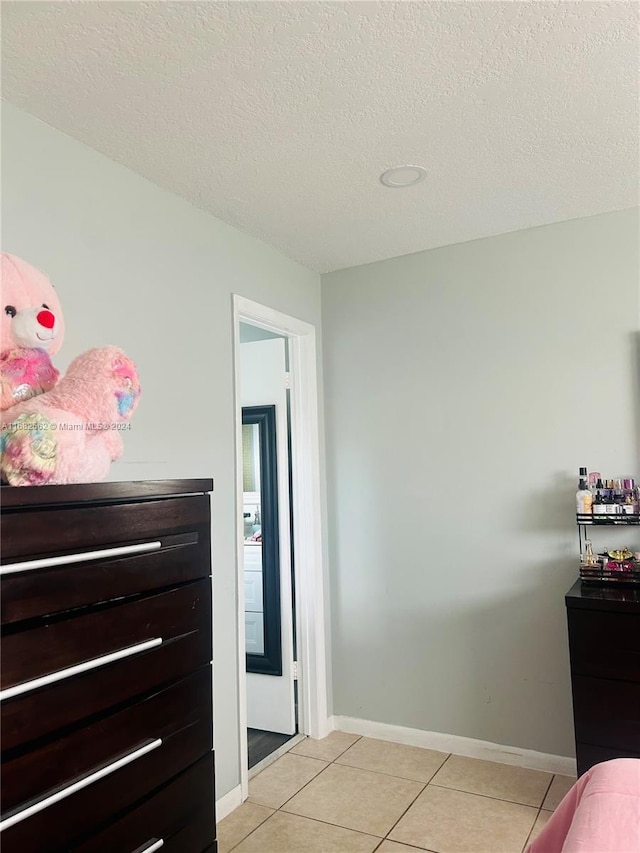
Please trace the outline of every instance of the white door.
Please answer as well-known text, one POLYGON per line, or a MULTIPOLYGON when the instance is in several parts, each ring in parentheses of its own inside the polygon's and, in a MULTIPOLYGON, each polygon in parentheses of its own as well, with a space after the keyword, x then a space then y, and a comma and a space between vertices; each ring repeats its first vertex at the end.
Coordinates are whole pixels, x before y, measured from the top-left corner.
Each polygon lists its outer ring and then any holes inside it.
MULTIPOLYGON (((293 663, 293 632, 289 492, 289 473, 285 341, 281 338, 244 343, 240 344, 241 380, 241 405, 246 406, 276 405, 277 470, 280 572, 280 592, 282 667, 282 676, 247 673, 247 727, 286 734, 295 734, 294 668, 293 663)), ((245 548, 245 616, 247 651, 260 652, 262 637, 261 547, 255 543, 246 543, 245 548)))

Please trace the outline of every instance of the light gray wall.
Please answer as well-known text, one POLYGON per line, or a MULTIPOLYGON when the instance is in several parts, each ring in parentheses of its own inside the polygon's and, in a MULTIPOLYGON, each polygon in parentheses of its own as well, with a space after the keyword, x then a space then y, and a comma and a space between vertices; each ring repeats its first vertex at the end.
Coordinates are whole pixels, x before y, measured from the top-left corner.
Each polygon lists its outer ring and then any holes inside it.
POLYGON ((574 524, 576 476, 581 464, 612 476, 639 472, 637 340, 639 302, 638 211, 623 211, 466 243, 329 274, 323 277, 323 326, 334 669, 334 713, 565 755, 573 755, 569 671, 563 595, 577 576, 577 536, 574 524))
POLYGON ((110 343, 122 346, 138 363, 144 394, 125 442, 125 457, 111 468, 113 480, 213 476, 216 484, 213 499, 213 542, 215 658, 214 662, 217 796, 222 796, 239 782, 237 685, 234 420, 232 346, 232 293, 238 293, 320 327, 320 278, 264 244, 241 233, 10 105, 2 106, 2 248, 25 258, 49 274, 61 297, 66 316, 67 338, 56 364, 64 368, 73 356, 90 347, 110 343))

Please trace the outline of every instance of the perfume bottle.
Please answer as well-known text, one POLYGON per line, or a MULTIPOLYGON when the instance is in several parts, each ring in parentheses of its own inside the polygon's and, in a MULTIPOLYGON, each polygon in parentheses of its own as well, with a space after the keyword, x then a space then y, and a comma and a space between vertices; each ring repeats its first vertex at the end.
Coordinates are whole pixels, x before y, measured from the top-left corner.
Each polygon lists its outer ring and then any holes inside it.
POLYGON ((597 562, 593 553, 592 542, 588 538, 585 542, 585 552, 583 558, 583 565, 593 567, 597 565, 597 562))

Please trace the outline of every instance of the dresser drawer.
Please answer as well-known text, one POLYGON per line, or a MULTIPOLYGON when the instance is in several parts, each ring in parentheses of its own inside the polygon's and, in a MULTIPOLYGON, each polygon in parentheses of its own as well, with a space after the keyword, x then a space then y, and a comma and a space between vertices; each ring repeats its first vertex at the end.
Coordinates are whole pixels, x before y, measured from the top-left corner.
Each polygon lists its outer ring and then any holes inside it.
MULTIPOLYGON (((128 853, 130 849, 135 853, 152 853, 152 851, 161 849, 162 853, 215 853, 217 847, 212 840, 215 835, 215 823, 213 813, 213 795, 208 804, 189 816, 188 821, 182 828, 172 835, 168 832, 159 838, 155 836, 150 837, 137 848, 121 847, 116 848, 108 846, 96 848, 104 853, 112 853, 116 850, 128 853), (163 843, 160 849, 158 845, 161 839, 163 843)), ((94 852, 94 847, 87 845, 85 850, 94 852)), ((210 765, 207 772, 211 774, 210 765)))
POLYGON ((212 703, 211 686, 211 669, 207 666, 189 676, 96 721, 85 725, 70 733, 41 745, 35 745, 27 752, 14 757, 4 753, 0 787, 2 798, 2 814, 23 806, 29 801, 43 798, 55 789, 72 784, 80 777, 108 764, 123 754, 130 753, 146 740, 166 737, 202 718, 209 718, 212 703))
POLYGON ((153 847, 154 842, 163 841, 162 853, 202 853, 215 838, 213 771, 213 755, 209 754, 120 818, 97 832, 89 839, 73 846, 71 853, 132 853, 153 847))
POLYGON ((162 849, 164 853, 214 853, 216 848, 214 811, 212 678, 210 480, 190 480, 41 487, 3 488, 0 617, 0 726, 2 730, 0 844, 3 853, 141 853, 162 849))
POLYGON ((77 551, 101 549, 111 546, 154 541, 168 535, 187 532, 199 527, 204 531, 210 528, 209 497, 205 495, 124 504, 81 506, 33 510, 29 512, 19 511, 3 511, 1 521, 3 552, 3 563, 23 559, 65 554, 77 551))
MULTIPOLYGON (((0 616, 3 625, 122 597, 174 586, 208 576, 210 572, 210 536, 208 531, 202 535, 196 532, 169 536, 150 542, 116 548, 101 548, 96 550, 89 561, 74 562, 15 571, 22 566, 21 562, 2 568, 2 594, 0 602, 0 616), (129 550, 130 554, 119 553, 129 550)), ((52 557, 36 561, 25 561, 25 565, 52 562, 52 557)))
MULTIPOLYGON (((214 840, 202 848, 200 844, 203 838, 215 838, 215 819, 214 823, 214 834, 210 833, 212 806, 204 808, 194 816, 193 820, 164 846, 163 853, 217 853, 217 844, 214 840)), ((145 853, 143 848, 139 853, 145 853)))
POLYGON ((16 697, 0 704, 2 743, 3 750, 12 750, 28 742, 49 736, 61 728, 78 723, 86 717, 104 713, 107 709, 173 681, 210 662, 212 653, 211 623, 208 618, 201 629, 164 642, 148 651, 16 697))
POLYGON ((640 750, 640 684, 579 676, 574 676, 572 680, 576 742, 585 743, 622 750, 640 750))
POLYGON ((65 853, 77 843, 93 834, 98 826, 109 824, 122 812, 201 758, 212 749, 212 721, 209 715, 163 739, 148 740, 140 744, 138 749, 101 769, 105 776, 97 778, 92 774, 84 779, 85 787, 67 787, 58 793, 59 801, 42 800, 34 803, 35 813, 22 810, 5 817, 0 827, 3 853, 55 853, 65 853))
POLYGON ((640 614, 593 611, 584 609, 570 608, 567 612, 568 617, 570 650, 572 671, 575 675, 599 677, 632 681, 640 683, 640 614))
POLYGON ((189 585, 136 600, 110 604, 59 619, 51 618, 34 627, 5 635, 2 642, 2 668, 1 679, 3 698, 30 689, 37 689, 40 679, 46 676, 62 680, 77 673, 72 668, 85 663, 92 668, 99 668, 109 662, 112 654, 129 656, 166 641, 204 626, 210 617, 210 580, 204 579, 189 585))

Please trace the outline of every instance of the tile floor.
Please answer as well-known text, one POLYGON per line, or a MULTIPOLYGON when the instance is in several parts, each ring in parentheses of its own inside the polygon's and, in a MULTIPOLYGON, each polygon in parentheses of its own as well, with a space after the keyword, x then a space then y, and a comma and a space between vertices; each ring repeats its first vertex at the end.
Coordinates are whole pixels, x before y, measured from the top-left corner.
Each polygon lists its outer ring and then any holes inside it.
POLYGON ((338 732, 334 732, 322 741, 304 740, 250 781, 249 799, 218 825, 219 853, 389 853, 520 853, 541 829, 575 779, 338 732))

